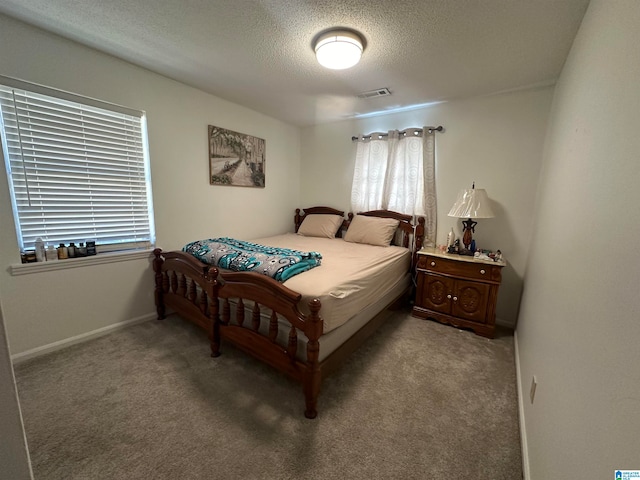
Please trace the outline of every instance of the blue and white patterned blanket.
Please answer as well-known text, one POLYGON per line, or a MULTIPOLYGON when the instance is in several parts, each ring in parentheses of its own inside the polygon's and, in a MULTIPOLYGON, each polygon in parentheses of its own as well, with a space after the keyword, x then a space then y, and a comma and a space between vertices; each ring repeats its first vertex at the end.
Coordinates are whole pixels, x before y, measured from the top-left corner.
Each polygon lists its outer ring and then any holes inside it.
POLYGON ((271 277, 280 282, 284 282, 293 276, 306 271, 321 264, 321 254, 317 252, 303 252, 295 250, 265 246, 249 242, 224 237, 220 238, 201 240, 189 243, 183 247, 183 251, 192 255, 204 263, 235 271, 254 271, 271 277))

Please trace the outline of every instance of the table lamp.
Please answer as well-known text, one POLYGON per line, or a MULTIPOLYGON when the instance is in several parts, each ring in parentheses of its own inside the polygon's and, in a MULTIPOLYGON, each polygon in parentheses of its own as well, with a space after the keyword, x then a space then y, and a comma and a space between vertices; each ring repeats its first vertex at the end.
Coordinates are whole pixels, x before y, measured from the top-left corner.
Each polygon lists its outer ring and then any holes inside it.
POLYGON ((455 203, 449 212, 447 216, 459 218, 469 218, 462 222, 464 231, 463 238, 463 244, 468 251, 472 242, 472 234, 477 223, 471 219, 476 218, 491 218, 495 216, 489 204, 489 199, 484 189, 475 189, 475 183, 473 183, 471 189, 464 189, 459 192, 457 199, 455 203))

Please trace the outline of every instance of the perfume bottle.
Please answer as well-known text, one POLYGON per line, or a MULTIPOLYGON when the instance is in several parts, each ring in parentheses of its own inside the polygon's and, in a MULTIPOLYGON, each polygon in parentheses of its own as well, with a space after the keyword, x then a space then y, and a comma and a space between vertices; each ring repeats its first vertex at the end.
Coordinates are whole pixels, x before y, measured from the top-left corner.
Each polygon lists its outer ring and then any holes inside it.
POLYGON ((455 234, 453 230, 453 228, 451 228, 451 229, 447 236, 447 247, 450 247, 454 245, 456 239, 455 234))

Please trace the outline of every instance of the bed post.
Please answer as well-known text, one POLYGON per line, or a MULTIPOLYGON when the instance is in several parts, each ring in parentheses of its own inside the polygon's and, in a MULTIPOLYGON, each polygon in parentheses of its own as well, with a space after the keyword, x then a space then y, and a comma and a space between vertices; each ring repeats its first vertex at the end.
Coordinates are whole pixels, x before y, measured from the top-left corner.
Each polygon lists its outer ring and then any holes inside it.
POLYGON ((217 279, 219 271, 214 267, 210 267, 206 272, 205 277, 209 285, 207 289, 207 295, 209 299, 209 318, 211 325, 210 339, 211 357, 218 357, 220 354, 220 328, 219 305, 218 290, 219 292, 219 283, 217 279))
POLYGON ((161 320, 165 318, 165 308, 163 300, 163 296, 164 290, 163 290, 162 267, 164 260, 161 255, 163 251, 159 248, 155 248, 153 252, 155 257, 153 261, 153 267, 155 274, 155 302, 157 313, 157 319, 161 320))
POLYGON ((298 208, 296 208, 295 212, 294 221, 295 229, 295 233, 297 233, 302 221, 300 214, 300 209, 298 208))
POLYGON ((412 273, 417 265, 417 252, 423 248, 423 244, 425 232, 425 217, 417 217, 418 225, 416 225, 414 233, 414 246, 412 260, 412 273))
POLYGON ((317 415, 317 399, 319 394, 321 379, 321 373, 319 363, 319 344, 318 340, 322 333, 323 323, 318 313, 321 307, 321 302, 317 297, 309 302, 311 328, 306 332, 308 340, 307 345, 307 370, 304 375, 303 386, 306 407, 305 414, 305 418, 314 419, 317 415))

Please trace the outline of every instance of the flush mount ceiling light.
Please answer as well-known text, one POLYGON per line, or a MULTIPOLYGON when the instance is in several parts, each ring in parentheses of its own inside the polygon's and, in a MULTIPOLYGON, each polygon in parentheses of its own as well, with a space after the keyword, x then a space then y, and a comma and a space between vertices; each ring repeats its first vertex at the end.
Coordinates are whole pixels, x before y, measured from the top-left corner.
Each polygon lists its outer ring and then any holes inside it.
POLYGON ((361 35, 354 31, 343 29, 333 29, 324 32, 318 35, 314 42, 314 49, 318 62, 326 68, 338 70, 350 68, 358 63, 364 49, 364 41, 361 35))

